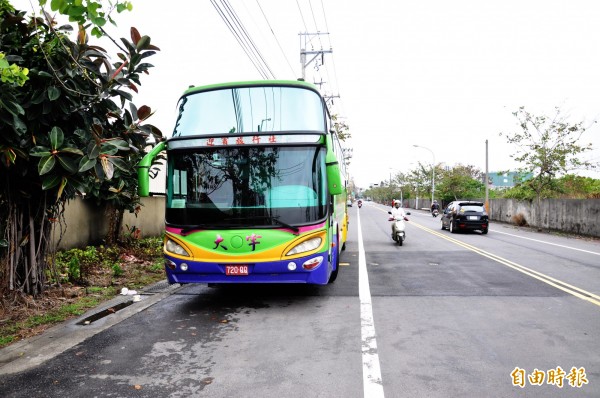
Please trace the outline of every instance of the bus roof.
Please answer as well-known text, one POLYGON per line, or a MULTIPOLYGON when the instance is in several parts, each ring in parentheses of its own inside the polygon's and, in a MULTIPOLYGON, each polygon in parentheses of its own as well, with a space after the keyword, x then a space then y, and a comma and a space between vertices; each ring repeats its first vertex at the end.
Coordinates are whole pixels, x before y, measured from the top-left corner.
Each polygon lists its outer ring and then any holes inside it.
POLYGON ((250 87, 270 86, 293 87, 299 87, 309 89, 319 94, 317 87, 313 84, 305 81, 295 80, 259 80, 257 81, 243 81, 214 84, 196 87, 192 86, 184 92, 183 96, 194 93, 219 89, 233 88, 250 87))

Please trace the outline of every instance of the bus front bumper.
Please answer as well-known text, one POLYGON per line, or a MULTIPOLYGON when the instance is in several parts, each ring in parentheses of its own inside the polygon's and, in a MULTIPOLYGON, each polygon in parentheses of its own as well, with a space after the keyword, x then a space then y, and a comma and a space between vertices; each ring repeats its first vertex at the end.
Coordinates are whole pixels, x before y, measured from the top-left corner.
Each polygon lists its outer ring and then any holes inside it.
POLYGON ((286 260, 252 263, 224 263, 204 262, 189 260, 184 260, 165 255, 165 266, 167 278, 170 284, 177 283, 181 284, 192 283, 288 283, 327 284, 331 273, 333 270, 327 251, 308 256, 286 260))

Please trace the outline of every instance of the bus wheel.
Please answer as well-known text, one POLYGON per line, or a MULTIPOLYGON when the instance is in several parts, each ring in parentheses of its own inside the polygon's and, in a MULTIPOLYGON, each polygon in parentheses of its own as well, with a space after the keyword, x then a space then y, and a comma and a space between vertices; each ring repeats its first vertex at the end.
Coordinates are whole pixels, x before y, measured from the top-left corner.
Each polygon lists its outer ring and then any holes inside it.
POLYGON ((337 279, 339 268, 339 256, 337 256, 338 258, 338 260, 336 260, 336 269, 333 271, 332 272, 328 281, 328 283, 332 283, 337 279))
MULTIPOLYGON (((336 267, 334 271, 333 270, 328 281, 328 283, 333 283, 336 279, 338 275, 339 269, 339 265, 340 261, 339 259, 340 255, 338 252, 335 256, 336 259, 335 262, 336 267)), ((336 251, 337 249, 337 244, 336 246, 336 251)))

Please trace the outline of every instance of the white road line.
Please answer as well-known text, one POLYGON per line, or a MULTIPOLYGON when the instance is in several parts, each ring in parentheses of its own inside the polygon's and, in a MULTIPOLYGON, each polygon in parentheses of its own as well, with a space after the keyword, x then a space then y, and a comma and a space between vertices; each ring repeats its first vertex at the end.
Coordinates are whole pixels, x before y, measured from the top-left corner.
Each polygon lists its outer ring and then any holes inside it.
POLYGON ((376 341, 376 336, 373 315, 371 297, 366 263, 366 259, 362 236, 360 217, 360 212, 357 211, 358 244, 359 254, 359 293, 360 305, 362 350, 363 372, 364 397, 369 398, 383 398, 384 394, 379 360, 376 341))
POLYGON ((555 246, 572 250, 584 252, 589 254, 600 255, 600 253, 582 249, 580 249, 564 245, 558 244, 553 243, 536 239, 526 237, 509 233, 504 232, 494 229, 491 232, 503 234, 528 240, 534 241, 536 242, 545 244, 555 246))

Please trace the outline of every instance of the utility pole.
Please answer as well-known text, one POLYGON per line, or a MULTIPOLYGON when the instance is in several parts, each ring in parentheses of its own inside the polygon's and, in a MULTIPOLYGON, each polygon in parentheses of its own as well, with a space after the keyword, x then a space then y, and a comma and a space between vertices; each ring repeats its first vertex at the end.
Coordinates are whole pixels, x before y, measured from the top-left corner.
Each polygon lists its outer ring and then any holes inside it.
POLYGON ((305 71, 306 67, 314 61, 320 56, 321 60, 320 65, 324 65, 324 54, 328 53, 332 53, 332 50, 313 50, 311 44, 311 50, 307 50, 307 44, 309 44, 314 36, 324 35, 328 35, 330 33, 324 33, 319 32, 315 33, 299 33, 300 39, 300 54, 302 69, 302 80, 305 80, 306 76, 305 71), (307 62, 307 55, 312 55, 312 57, 307 62))
MULTIPOLYGON (((320 57, 320 62, 318 61, 317 67, 324 64, 324 54, 328 53, 332 53, 332 49, 326 50, 315 50, 311 43, 314 37, 318 37, 320 35, 327 35, 330 33, 324 33, 318 32, 316 33, 299 33, 300 39, 300 57, 302 68, 302 80, 306 81, 306 67, 316 60, 320 57), (313 57, 307 60, 307 56, 313 55, 311 56, 313 57), (307 50, 309 43, 311 48, 312 49, 307 50)), ((340 95, 322 95, 328 108, 333 104, 333 98, 340 98, 340 95)), ((322 82, 315 82, 314 84, 319 86, 320 91, 322 91, 322 85, 327 82, 320 81, 322 82)))
POLYGON ((340 98, 340 96, 338 95, 323 95, 323 99, 324 98, 327 105, 330 105, 329 101, 331 101, 331 104, 333 104, 333 99, 336 98, 340 98))
POLYGON ((485 143, 485 208, 489 216, 489 183, 488 162, 488 141, 486 138, 485 143))

